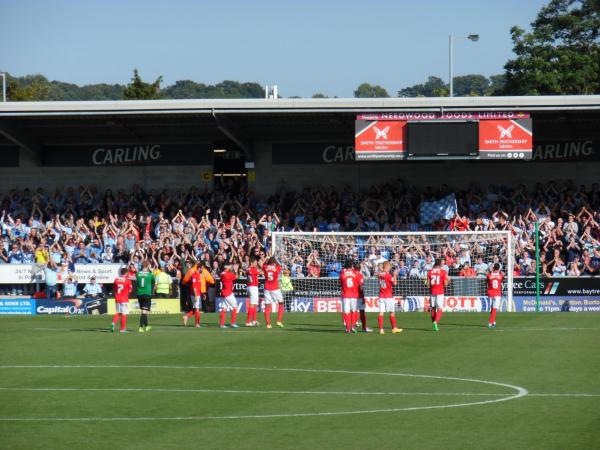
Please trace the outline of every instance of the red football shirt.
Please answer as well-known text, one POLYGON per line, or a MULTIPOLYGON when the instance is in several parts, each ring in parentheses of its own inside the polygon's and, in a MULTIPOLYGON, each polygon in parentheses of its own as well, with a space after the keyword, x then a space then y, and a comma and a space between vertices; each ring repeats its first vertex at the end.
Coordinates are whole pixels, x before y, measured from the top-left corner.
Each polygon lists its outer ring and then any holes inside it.
POLYGON ((341 290, 341 294, 342 298, 357 299, 359 295, 359 290, 360 280, 357 274, 354 270, 350 269, 343 269, 340 275, 340 279, 342 287, 341 290))
POLYGON ((357 274, 358 282, 359 280, 358 298, 363 298, 364 296, 363 287, 364 281, 364 277, 362 273, 360 271, 356 270, 355 269, 355 273, 357 274))
POLYGON ((430 289, 430 295, 444 295, 445 282, 447 279, 447 273, 444 269, 440 268, 434 268, 429 271, 427 276, 428 278, 430 289))
POLYGON ((225 271, 220 274, 220 280, 222 284, 221 293, 223 297, 227 297, 233 293, 233 283, 237 278, 235 274, 229 271, 225 271))
POLYGON ((114 285, 115 303, 127 303, 129 300, 129 294, 132 290, 132 285, 131 280, 125 277, 117 277, 114 281, 114 285))
POLYGON ((487 275, 487 289, 489 297, 497 297, 501 296, 502 290, 502 282, 504 278, 503 274, 499 272, 492 272, 487 275))
POLYGON ((282 267, 277 264, 273 264, 271 265, 267 265, 263 266, 263 270, 265 278, 265 284, 264 288, 271 291, 279 289, 278 277, 282 267))
POLYGON ((200 272, 196 271, 191 275, 190 279, 192 288, 193 295, 196 296, 200 296, 201 294, 201 284, 202 286, 201 280, 202 276, 200 272))
POLYGON ((248 281, 247 282, 247 286, 258 286, 258 278, 259 272, 257 268, 255 267, 250 267, 247 272, 248 281))
POLYGON ((378 276, 380 290, 379 295, 380 298, 393 298, 393 294, 392 290, 395 283, 391 274, 384 272, 380 272, 378 276))

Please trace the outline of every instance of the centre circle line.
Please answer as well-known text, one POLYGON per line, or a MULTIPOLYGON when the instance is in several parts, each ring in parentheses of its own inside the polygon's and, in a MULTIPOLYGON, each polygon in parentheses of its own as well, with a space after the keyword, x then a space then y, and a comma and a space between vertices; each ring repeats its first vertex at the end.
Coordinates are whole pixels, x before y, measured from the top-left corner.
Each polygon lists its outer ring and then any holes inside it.
POLYGON ((490 404, 514 400, 528 395, 527 389, 519 386, 493 381, 435 375, 423 375, 406 373, 357 371, 334 369, 318 369, 296 368, 224 366, 197 366, 163 365, 79 365, 0 365, 0 369, 41 368, 56 369, 125 369, 206 370, 231 370, 264 371, 341 374, 352 375, 389 376, 431 379, 483 384, 511 389, 513 393, 499 398, 489 399, 472 402, 399 408, 376 409, 345 411, 333 411, 302 413, 286 413, 247 415, 204 416, 147 417, 68 417, 64 418, 56 417, 0 417, 0 421, 6 422, 11 421, 156 421, 179 420, 223 420, 304 417, 338 416, 349 415, 387 413, 463 407, 490 404))

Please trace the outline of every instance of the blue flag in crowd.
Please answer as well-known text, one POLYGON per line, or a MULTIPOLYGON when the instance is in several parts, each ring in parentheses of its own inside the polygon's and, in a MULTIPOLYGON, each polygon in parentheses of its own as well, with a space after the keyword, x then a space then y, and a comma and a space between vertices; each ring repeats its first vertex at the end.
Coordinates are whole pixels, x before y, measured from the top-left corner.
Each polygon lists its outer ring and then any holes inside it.
POLYGON ((455 216, 457 212, 457 206, 455 194, 453 193, 437 201, 426 202, 422 202, 419 207, 420 215, 420 221, 421 225, 431 224, 436 221, 443 219, 448 220, 455 216))

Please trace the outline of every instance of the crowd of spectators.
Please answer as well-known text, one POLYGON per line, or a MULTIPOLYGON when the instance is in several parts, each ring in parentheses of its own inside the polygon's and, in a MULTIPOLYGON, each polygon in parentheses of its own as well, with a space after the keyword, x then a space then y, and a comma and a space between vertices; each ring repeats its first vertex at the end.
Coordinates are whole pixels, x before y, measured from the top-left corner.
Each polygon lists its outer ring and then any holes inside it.
MULTIPOLYGON (((309 187, 295 191, 283 185, 269 197, 260 197, 242 185, 231 181, 213 190, 195 188, 180 190, 143 189, 137 184, 129 190, 100 190, 92 185, 51 190, 14 189, 0 195, 0 264, 52 264, 72 272, 75 264, 118 263, 137 269, 145 259, 176 278, 194 261, 201 261, 215 274, 219 274, 225 264, 232 264, 235 272, 244 272, 252 258, 263 259, 270 253, 272 231, 348 231, 511 230, 516 242, 515 274, 527 276, 535 274, 535 222, 539 223, 542 276, 594 276, 600 274, 600 189, 598 184, 577 186, 573 181, 541 183, 529 188, 524 185, 479 187, 474 185, 457 192, 447 187, 418 189, 399 180, 357 191, 348 186, 342 189, 309 187), (451 192, 456 193, 458 213, 452 220, 426 224, 419 223, 419 206, 421 202, 440 198, 451 192)), ((379 259, 392 259, 402 274, 422 273, 433 254, 412 255, 410 245, 400 245, 395 252, 384 254, 376 246, 373 254, 357 255, 367 263, 379 259)), ((292 277, 328 276, 332 271, 326 254, 311 251, 288 263, 292 277)), ((471 249, 451 248, 442 255, 450 257, 456 274, 466 276, 480 275, 491 261, 481 260, 477 252, 471 249)))

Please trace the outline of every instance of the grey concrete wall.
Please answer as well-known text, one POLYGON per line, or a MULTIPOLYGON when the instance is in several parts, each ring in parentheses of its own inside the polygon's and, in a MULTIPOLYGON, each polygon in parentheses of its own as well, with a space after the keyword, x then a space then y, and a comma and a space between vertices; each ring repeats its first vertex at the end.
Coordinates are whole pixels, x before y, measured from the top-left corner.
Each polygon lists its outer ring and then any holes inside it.
MULTIPOLYGON (((401 178, 407 182, 419 186, 447 184, 453 187, 463 187, 473 182, 483 185, 494 183, 512 184, 517 183, 533 184, 539 181, 573 179, 578 183, 589 184, 600 181, 600 162, 560 163, 512 163, 492 162, 488 163, 460 161, 434 163, 407 161, 394 163, 386 162, 357 163, 353 162, 333 164, 273 165, 271 161, 271 144, 263 142, 255 145, 255 181, 250 183, 257 194, 266 195, 271 193, 283 183, 292 188, 299 189, 307 185, 341 187, 349 183, 354 189, 367 188, 371 185, 401 178)), ((33 188, 42 187, 51 189, 57 186, 95 185, 103 189, 127 189, 137 183, 148 189, 155 188, 187 188, 194 185, 204 187, 201 177, 202 172, 212 170, 211 166, 93 167, 69 167, 61 168, 36 166, 26 153, 21 153, 20 168, 0 168, 0 192, 16 188, 33 188)))
POLYGON ((465 187, 473 182, 485 186, 489 184, 511 184, 522 183, 529 185, 544 181, 573 179, 578 183, 589 184, 600 181, 600 162, 562 162, 558 163, 540 162, 504 162, 462 161, 424 162, 411 161, 358 163, 354 162, 323 164, 273 165, 271 161, 271 143, 263 142, 255 145, 256 173, 255 191, 260 194, 271 193, 283 183, 296 189, 309 185, 318 186, 327 186, 332 185, 339 187, 349 184, 355 189, 367 188, 371 185, 402 178, 407 183, 419 186, 434 186, 445 184, 455 188, 465 187))
POLYGON ((102 189, 129 189, 134 184, 139 184, 146 189, 159 188, 187 188, 193 185, 205 187, 200 174, 205 171, 212 171, 212 166, 172 166, 130 167, 46 167, 36 166, 29 154, 21 151, 20 160, 20 166, 11 168, 0 168, 0 191, 6 191, 17 187, 22 189, 26 187, 33 188, 42 187, 48 189, 52 189, 58 186, 94 185, 102 189))

